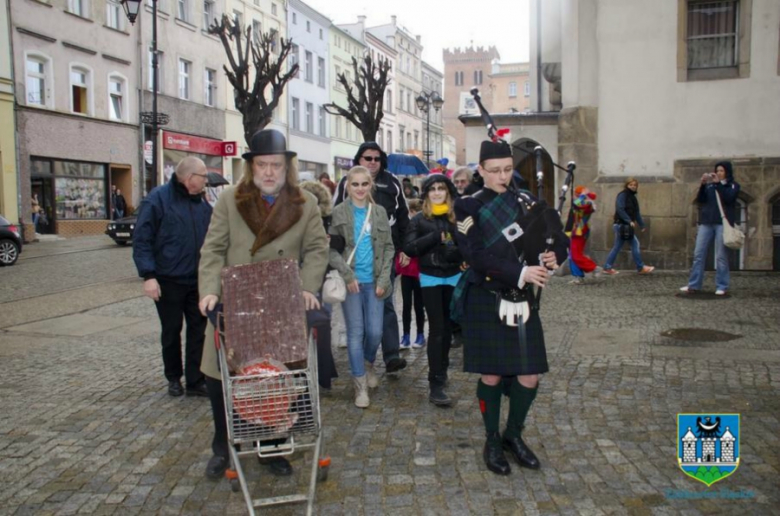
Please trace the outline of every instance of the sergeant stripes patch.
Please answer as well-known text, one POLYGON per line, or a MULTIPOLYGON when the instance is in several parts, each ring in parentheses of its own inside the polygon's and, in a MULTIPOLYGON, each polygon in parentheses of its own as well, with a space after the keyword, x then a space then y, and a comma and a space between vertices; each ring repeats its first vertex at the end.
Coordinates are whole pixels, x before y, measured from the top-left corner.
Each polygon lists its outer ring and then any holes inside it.
POLYGON ((474 221, 472 217, 468 216, 465 220, 457 222, 458 231, 465 235, 473 225, 474 221))

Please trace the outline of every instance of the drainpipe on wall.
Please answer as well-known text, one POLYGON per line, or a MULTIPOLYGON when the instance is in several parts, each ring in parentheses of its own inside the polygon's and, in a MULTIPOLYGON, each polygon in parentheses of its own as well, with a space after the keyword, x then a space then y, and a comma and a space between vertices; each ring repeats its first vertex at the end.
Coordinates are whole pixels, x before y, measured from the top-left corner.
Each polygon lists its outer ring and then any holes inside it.
POLYGON ((542 25, 541 21, 542 21, 541 11, 542 7, 542 0, 537 0, 537 112, 542 112, 542 54, 541 49, 542 41, 541 37, 542 25))

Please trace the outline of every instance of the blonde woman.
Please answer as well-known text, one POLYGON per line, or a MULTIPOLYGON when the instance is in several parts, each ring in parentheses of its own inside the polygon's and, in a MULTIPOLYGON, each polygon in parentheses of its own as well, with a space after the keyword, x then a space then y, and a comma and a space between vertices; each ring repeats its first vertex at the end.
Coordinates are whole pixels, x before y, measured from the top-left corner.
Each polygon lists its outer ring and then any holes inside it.
POLYGON ((346 180, 347 200, 334 208, 332 221, 329 233, 344 239, 345 245, 343 253, 330 249, 330 265, 340 273, 347 286, 348 294, 342 306, 346 324, 348 355, 355 388, 355 405, 360 408, 367 408, 370 402, 368 389, 378 385, 374 364, 383 333, 383 311, 384 301, 391 293, 390 276, 394 252, 391 230, 385 209, 374 202, 371 195, 373 181, 370 172, 365 167, 357 166, 349 171, 346 180))

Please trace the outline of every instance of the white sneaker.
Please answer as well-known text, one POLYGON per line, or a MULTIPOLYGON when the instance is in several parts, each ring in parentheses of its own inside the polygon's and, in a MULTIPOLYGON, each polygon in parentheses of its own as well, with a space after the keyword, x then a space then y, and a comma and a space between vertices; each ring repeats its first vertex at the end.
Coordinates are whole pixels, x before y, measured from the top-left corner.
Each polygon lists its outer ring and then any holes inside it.
POLYGON ((577 285, 582 285, 585 283, 584 278, 578 277, 576 277, 569 283, 577 285))
POLYGON ((369 388, 374 388, 378 387, 379 380, 377 376, 374 368, 374 364, 373 364, 365 360, 365 370, 366 374, 365 375, 367 379, 367 384, 369 388))
POLYGON ((355 399, 354 404, 359 408, 366 408, 370 406, 370 401, 368 391, 367 377, 365 375, 361 377, 353 377, 353 381, 355 393, 355 399))
POLYGON ((726 295, 726 291, 721 289, 717 289, 719 290, 716 290, 715 295, 720 296, 724 296, 726 295))
POLYGON ((591 273, 593 278, 598 278, 601 276, 603 271, 602 267, 598 266, 591 273))
POLYGON ((688 286, 685 286, 678 289, 682 292, 689 292, 689 290, 690 290, 688 286))

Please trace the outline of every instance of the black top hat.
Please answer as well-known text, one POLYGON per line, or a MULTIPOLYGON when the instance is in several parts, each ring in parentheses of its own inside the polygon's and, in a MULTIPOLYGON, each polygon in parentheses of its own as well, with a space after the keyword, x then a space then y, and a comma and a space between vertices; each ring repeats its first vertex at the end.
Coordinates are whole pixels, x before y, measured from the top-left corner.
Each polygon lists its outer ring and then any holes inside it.
POLYGON ((512 157, 512 151, 510 145, 503 141, 495 142, 487 140, 482 142, 480 150, 479 161, 481 163, 490 159, 494 159, 512 157))
POLYGON ((284 154, 288 158, 296 157, 297 153, 287 150, 286 145, 286 138, 280 131, 273 129, 265 129, 257 132, 253 135, 250 144, 250 150, 242 155, 243 159, 250 160, 255 156, 262 155, 284 154))

